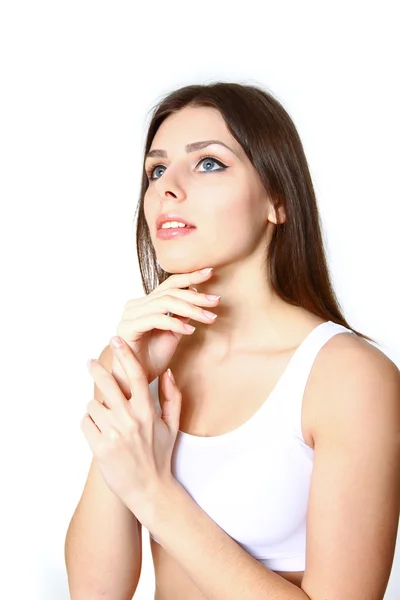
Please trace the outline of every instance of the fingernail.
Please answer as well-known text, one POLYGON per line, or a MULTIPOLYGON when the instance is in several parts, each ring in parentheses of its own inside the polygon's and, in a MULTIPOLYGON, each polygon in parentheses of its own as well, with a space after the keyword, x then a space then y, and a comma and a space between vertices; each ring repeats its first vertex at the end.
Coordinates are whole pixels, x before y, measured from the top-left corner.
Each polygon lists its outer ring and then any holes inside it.
POLYGON ((168 375, 174 384, 175 384, 175 380, 170 368, 169 367, 167 371, 168 375))
POLYGON ((217 318, 217 314, 211 312, 206 310, 202 310, 203 314, 208 318, 215 319, 217 318))
POLYGON ((111 345, 116 348, 120 348, 122 345, 121 339, 117 336, 115 336, 111 338, 111 345))
POLYGON ((210 272, 213 268, 207 268, 200 270, 200 273, 205 274, 210 272))

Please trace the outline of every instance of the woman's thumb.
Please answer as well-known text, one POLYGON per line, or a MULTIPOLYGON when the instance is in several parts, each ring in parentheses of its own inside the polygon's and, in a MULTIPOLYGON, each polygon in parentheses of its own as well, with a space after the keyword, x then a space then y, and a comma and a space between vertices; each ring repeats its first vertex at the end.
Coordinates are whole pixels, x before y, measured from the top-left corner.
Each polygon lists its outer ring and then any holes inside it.
POLYGON ((163 389, 165 400, 163 404, 161 417, 168 426, 170 430, 177 434, 179 428, 182 394, 176 385, 175 380, 170 369, 169 368, 163 378, 163 389))

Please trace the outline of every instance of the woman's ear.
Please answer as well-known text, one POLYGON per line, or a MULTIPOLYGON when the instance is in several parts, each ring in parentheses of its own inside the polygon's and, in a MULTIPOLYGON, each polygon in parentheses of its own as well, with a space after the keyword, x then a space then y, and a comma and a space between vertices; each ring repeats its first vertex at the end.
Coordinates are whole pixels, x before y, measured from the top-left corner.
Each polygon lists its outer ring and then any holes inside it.
POLYGON ((286 221, 286 217, 284 209, 285 208, 281 205, 275 209, 271 203, 270 208, 268 215, 268 221, 272 222, 277 225, 282 223, 286 221), (278 223, 278 219, 279 217, 279 221, 278 223))

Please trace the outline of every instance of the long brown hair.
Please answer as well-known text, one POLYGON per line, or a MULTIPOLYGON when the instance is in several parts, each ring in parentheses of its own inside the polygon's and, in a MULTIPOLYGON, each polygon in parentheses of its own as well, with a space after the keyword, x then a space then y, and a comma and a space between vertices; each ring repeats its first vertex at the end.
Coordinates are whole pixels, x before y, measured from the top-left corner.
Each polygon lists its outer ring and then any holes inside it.
POLYGON ((282 206, 286 217, 284 222, 278 223, 274 229, 268 251, 267 263, 268 273, 273 291, 286 302, 301 307, 325 320, 330 320, 352 330, 357 335, 375 344, 376 341, 352 328, 343 315, 331 281, 322 235, 322 225, 317 206, 316 197, 306 157, 299 135, 291 118, 277 99, 270 93, 256 86, 227 82, 216 82, 210 84, 185 86, 171 92, 154 107, 147 133, 143 158, 142 183, 137 211, 136 246, 143 287, 147 295, 170 276, 158 263, 144 212, 144 196, 149 184, 144 168, 146 155, 161 123, 170 115, 185 107, 211 107, 218 110, 224 119, 228 129, 241 146, 258 173, 279 219, 277 208, 282 206))

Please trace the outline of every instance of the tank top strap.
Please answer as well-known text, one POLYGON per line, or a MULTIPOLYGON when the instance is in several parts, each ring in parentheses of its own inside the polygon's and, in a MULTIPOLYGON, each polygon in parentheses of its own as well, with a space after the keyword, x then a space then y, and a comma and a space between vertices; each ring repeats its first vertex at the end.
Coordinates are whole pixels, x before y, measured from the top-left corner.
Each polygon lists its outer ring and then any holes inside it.
MULTIPOLYGON (((335 335, 341 333, 349 333, 356 335, 352 330, 331 321, 327 321, 314 328, 295 351, 274 391, 274 395, 279 397, 274 399, 278 411, 282 411, 285 425, 291 427, 295 435, 304 442, 301 424, 302 410, 304 391, 312 369, 316 356, 325 343, 335 335)), ((162 412, 158 393, 159 377, 157 377, 148 385, 158 416, 162 412)))
POLYGON ((282 409, 285 413, 285 419, 287 423, 291 425, 296 436, 304 442, 302 431, 301 423, 303 400, 304 392, 315 360, 317 355, 323 346, 334 336, 340 333, 349 333, 356 335, 352 330, 331 321, 327 321, 314 328, 300 345, 291 359, 285 374, 280 391, 281 397, 280 402, 282 409))

